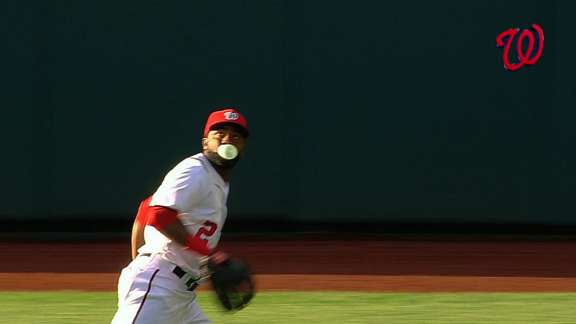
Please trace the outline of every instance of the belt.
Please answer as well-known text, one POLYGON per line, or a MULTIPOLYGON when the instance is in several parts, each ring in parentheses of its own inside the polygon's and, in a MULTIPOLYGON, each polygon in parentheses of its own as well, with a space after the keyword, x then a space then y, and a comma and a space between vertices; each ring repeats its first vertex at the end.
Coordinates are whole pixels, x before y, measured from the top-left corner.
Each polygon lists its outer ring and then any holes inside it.
MULTIPOLYGON (((189 279, 188 279, 185 284, 188 288, 187 290, 190 291, 194 291, 198 286, 197 278, 193 277, 189 279)), ((186 274, 186 273, 183 269, 176 265, 172 272, 179 278, 183 278, 186 274)))
MULTIPOLYGON (((186 285, 188 289, 186 290, 190 291, 194 291, 199 285, 197 281, 199 280, 193 276, 192 278, 188 279, 185 284, 186 285)), ((181 268, 182 267, 177 266, 176 265, 172 271, 178 278, 182 279, 182 278, 188 273, 181 268)), ((146 257, 150 257, 152 253, 143 253, 139 255, 146 257)))

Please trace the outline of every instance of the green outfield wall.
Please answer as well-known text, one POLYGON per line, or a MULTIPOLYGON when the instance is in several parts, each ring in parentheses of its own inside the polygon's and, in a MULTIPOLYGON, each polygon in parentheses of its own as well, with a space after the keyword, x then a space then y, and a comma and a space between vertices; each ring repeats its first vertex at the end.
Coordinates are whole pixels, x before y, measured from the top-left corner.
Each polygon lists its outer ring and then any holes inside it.
POLYGON ((2 24, 2 142, 0 210, 3 219, 131 217, 141 199, 152 193, 166 172, 180 160, 198 151, 203 123, 211 107, 237 105, 247 117, 253 132, 245 159, 239 165, 231 187, 230 210, 236 220, 277 219, 310 222, 384 221, 576 224, 576 127, 576 5, 570 1, 380 2, 368 1, 234 1, 125 2, 111 1, 62 3, 46 2, 4 4, 2 24), (542 56, 536 63, 513 72, 503 69, 502 48, 496 48, 496 36, 509 28, 529 29, 533 23, 542 26, 545 38, 542 56))

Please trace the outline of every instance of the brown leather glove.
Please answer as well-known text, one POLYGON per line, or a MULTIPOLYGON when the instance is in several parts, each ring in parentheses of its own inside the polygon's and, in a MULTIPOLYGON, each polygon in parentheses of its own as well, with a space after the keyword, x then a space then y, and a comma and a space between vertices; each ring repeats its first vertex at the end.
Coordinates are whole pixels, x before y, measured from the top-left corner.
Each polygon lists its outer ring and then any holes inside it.
POLYGON ((208 260, 208 265, 212 286, 220 303, 226 310, 231 311, 239 310, 247 306, 255 294, 255 286, 252 274, 247 263, 239 259, 220 255, 216 255, 208 260))

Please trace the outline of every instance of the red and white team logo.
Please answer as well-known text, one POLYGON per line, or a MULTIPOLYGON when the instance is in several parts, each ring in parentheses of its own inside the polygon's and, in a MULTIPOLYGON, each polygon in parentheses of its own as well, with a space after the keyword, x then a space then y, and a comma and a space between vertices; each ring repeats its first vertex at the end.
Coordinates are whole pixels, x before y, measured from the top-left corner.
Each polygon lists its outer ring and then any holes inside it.
POLYGON ((235 112, 231 112, 229 111, 224 113, 224 118, 227 120, 236 120, 240 118, 239 114, 235 112))
POLYGON ((531 29, 523 29, 521 32, 519 28, 511 28, 499 34, 496 39, 497 47, 503 47, 503 61, 505 69, 511 71, 515 71, 526 65, 533 65, 539 60, 542 54, 544 45, 544 33, 542 28, 538 24, 533 24, 531 29))

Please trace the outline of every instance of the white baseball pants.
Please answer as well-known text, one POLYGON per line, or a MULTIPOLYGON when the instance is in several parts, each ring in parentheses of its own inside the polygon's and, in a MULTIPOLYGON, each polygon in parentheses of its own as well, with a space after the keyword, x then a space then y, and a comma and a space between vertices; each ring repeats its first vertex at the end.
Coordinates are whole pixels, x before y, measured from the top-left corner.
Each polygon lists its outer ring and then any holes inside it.
POLYGON ((180 278, 174 273, 175 265, 158 256, 138 255, 127 267, 122 270, 118 284, 118 309, 111 324, 211 324, 198 305, 195 292, 187 290, 186 281, 186 276, 180 278))

